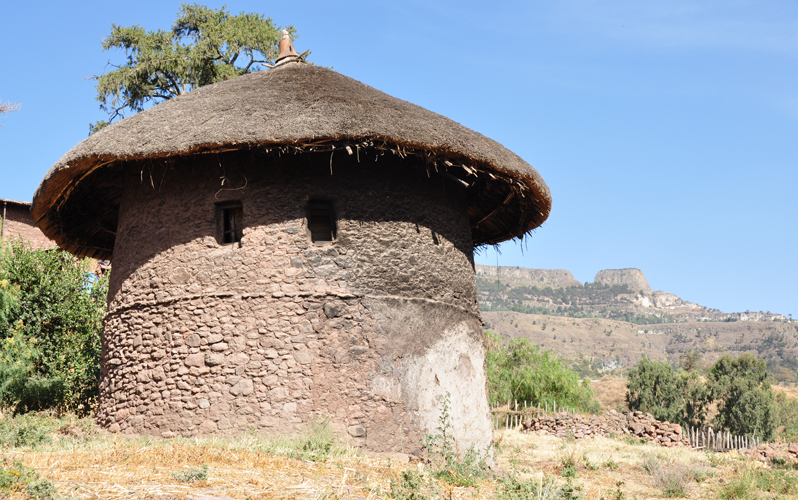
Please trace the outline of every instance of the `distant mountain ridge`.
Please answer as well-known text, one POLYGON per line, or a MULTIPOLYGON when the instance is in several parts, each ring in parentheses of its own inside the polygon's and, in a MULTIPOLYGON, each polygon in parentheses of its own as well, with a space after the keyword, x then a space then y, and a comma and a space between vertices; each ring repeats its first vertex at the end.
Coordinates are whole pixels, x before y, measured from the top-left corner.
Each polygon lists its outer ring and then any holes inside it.
MULTIPOLYGON (((567 299, 568 305, 578 305, 595 313, 586 316, 596 316, 603 309, 607 308, 639 315, 649 315, 670 322, 678 320, 719 321, 790 321, 787 317, 778 313, 748 311, 727 313, 686 301, 671 293, 652 290, 642 270, 634 268, 601 270, 597 273, 593 283, 580 283, 569 270, 553 270, 503 266, 488 266, 476 264, 475 268, 480 292, 480 301, 489 310, 496 307, 502 308, 502 295, 513 295, 513 305, 524 304, 539 311, 543 308, 549 309, 545 314, 584 317, 575 314, 572 307, 563 312, 563 296, 569 296, 568 289, 610 287, 610 293, 603 294, 606 300, 602 302, 580 300, 579 294, 571 293, 572 299, 567 299), (502 283, 511 289, 520 290, 522 298, 516 293, 504 294, 495 289, 492 282, 502 283), (528 289, 535 288, 541 291, 547 287, 566 290, 566 294, 537 293, 528 289)), ((504 304, 508 310, 521 310, 504 304)))
POLYGON ((707 364, 725 353, 739 354, 747 351, 767 360, 769 369, 782 381, 798 382, 798 322, 779 314, 764 312, 723 312, 683 300, 674 294, 652 290, 643 272, 638 269, 603 270, 596 274, 595 282, 579 283, 568 270, 529 269, 518 267, 476 265, 479 304, 486 327, 506 338, 523 337, 572 361, 574 368, 587 377, 599 376, 608 371, 627 368, 637 363, 642 356, 678 364, 681 354, 687 351, 698 351, 707 364))

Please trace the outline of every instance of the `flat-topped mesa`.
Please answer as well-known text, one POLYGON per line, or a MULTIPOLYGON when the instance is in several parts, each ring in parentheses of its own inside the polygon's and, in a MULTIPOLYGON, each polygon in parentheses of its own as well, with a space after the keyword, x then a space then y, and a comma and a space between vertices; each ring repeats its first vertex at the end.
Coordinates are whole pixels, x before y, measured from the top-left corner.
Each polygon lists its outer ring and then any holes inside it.
POLYGON ((627 268, 625 269, 611 269, 599 271, 596 275, 594 282, 609 285, 628 285, 632 292, 642 291, 647 294, 653 292, 646 279, 645 275, 641 270, 634 268, 627 268))
POLYGON ((553 288, 563 288, 571 286, 578 286, 583 284, 574 278, 573 274, 569 270, 559 269, 552 270, 544 269, 532 269, 514 266, 515 267, 503 266, 490 266, 476 265, 475 268, 477 276, 487 278, 498 278, 502 280, 512 280, 527 281, 544 286, 549 286, 553 288))

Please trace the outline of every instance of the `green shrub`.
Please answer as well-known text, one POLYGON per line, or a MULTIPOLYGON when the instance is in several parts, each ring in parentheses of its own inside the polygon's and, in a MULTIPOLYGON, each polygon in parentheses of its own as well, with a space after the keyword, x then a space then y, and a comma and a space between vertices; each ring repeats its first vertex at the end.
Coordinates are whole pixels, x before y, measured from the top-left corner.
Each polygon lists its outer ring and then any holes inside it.
POLYGON ((567 458, 562 460, 562 465, 561 476, 568 478, 578 478, 578 471, 576 466, 576 462, 573 459, 567 458))
MULTIPOLYGON (((329 426, 330 416, 318 419, 312 415, 303 432, 290 436, 278 436, 268 439, 263 445, 263 451, 272 454, 283 455, 302 460, 323 461, 328 457, 334 455, 340 455, 346 452, 347 448, 341 444, 329 426)), ((252 437, 257 440, 257 436, 252 437)))
POLYGON ((82 415, 90 414, 97 398, 100 361, 102 319, 106 311, 107 275, 98 279, 91 272, 91 260, 77 259, 64 252, 33 249, 22 241, 17 241, 0 249, 0 282, 4 283, 0 301, 10 303, 9 294, 14 294, 14 306, 1 306, 0 339, 14 339, 15 345, 4 344, 0 350, 0 383, 2 404, 18 413, 53 408, 74 411, 82 415))
POLYGON ((2 279, 0 282, 0 332, 8 331, 11 327, 13 319, 17 312, 19 303, 19 287, 12 285, 7 279, 2 279))
POLYGON ((794 472, 786 470, 770 470, 760 469, 756 471, 755 486, 762 491, 782 495, 790 495, 798 492, 798 475, 794 472))
POLYGON ((558 407, 574 408, 590 413, 597 413, 600 409, 600 405, 594 398, 595 394, 586 379, 580 384, 576 373, 565 366, 557 356, 547 351, 542 351, 524 338, 512 339, 506 347, 502 345, 497 335, 487 330, 486 337, 488 349, 486 355, 489 399, 494 403, 512 400, 527 401, 533 405, 553 405, 555 401, 558 407))

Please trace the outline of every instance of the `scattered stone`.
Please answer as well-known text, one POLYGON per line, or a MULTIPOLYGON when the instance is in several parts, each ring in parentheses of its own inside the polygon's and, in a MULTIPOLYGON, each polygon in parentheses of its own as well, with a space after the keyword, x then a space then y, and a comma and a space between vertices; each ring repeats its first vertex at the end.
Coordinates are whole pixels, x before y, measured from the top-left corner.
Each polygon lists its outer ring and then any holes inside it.
POLYGON ((613 437, 628 435, 668 447, 677 446, 690 446, 686 436, 682 435, 681 425, 656 420, 651 414, 644 414, 640 412, 630 412, 618 413, 614 409, 600 416, 584 416, 565 412, 528 418, 522 423, 522 428, 527 431, 551 434, 562 437, 570 436, 576 439, 598 436, 613 437))

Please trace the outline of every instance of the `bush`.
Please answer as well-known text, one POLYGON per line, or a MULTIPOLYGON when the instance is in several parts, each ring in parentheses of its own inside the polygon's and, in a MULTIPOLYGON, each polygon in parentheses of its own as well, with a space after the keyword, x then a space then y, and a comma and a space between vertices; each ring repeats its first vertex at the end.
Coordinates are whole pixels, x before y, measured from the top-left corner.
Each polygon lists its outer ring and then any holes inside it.
POLYGON ((4 279, 0 281, 0 332, 8 331, 11 327, 12 319, 17 313, 19 301, 18 297, 19 293, 19 286, 14 286, 7 280, 4 279))
POLYGON ((556 401, 557 406, 572 408, 591 413, 597 413, 600 409, 600 404, 594 399, 595 395, 587 380, 580 384, 576 373, 566 367, 558 357, 548 351, 541 351, 524 338, 513 339, 506 347, 502 345, 499 338, 492 332, 486 331, 487 348, 487 364, 488 390, 491 402, 505 402, 509 400, 528 401, 533 405, 544 404, 552 405, 556 401))
POLYGON ((0 282, 5 283, 0 294, 0 338, 13 341, 13 346, 6 342, 0 351, 0 387, 4 390, 2 404, 18 413, 49 408, 71 410, 83 415, 90 413, 96 401, 100 366, 102 319, 106 311, 107 275, 100 278, 91 273, 91 260, 77 259, 61 251, 36 250, 19 240, 0 250, 0 282))

